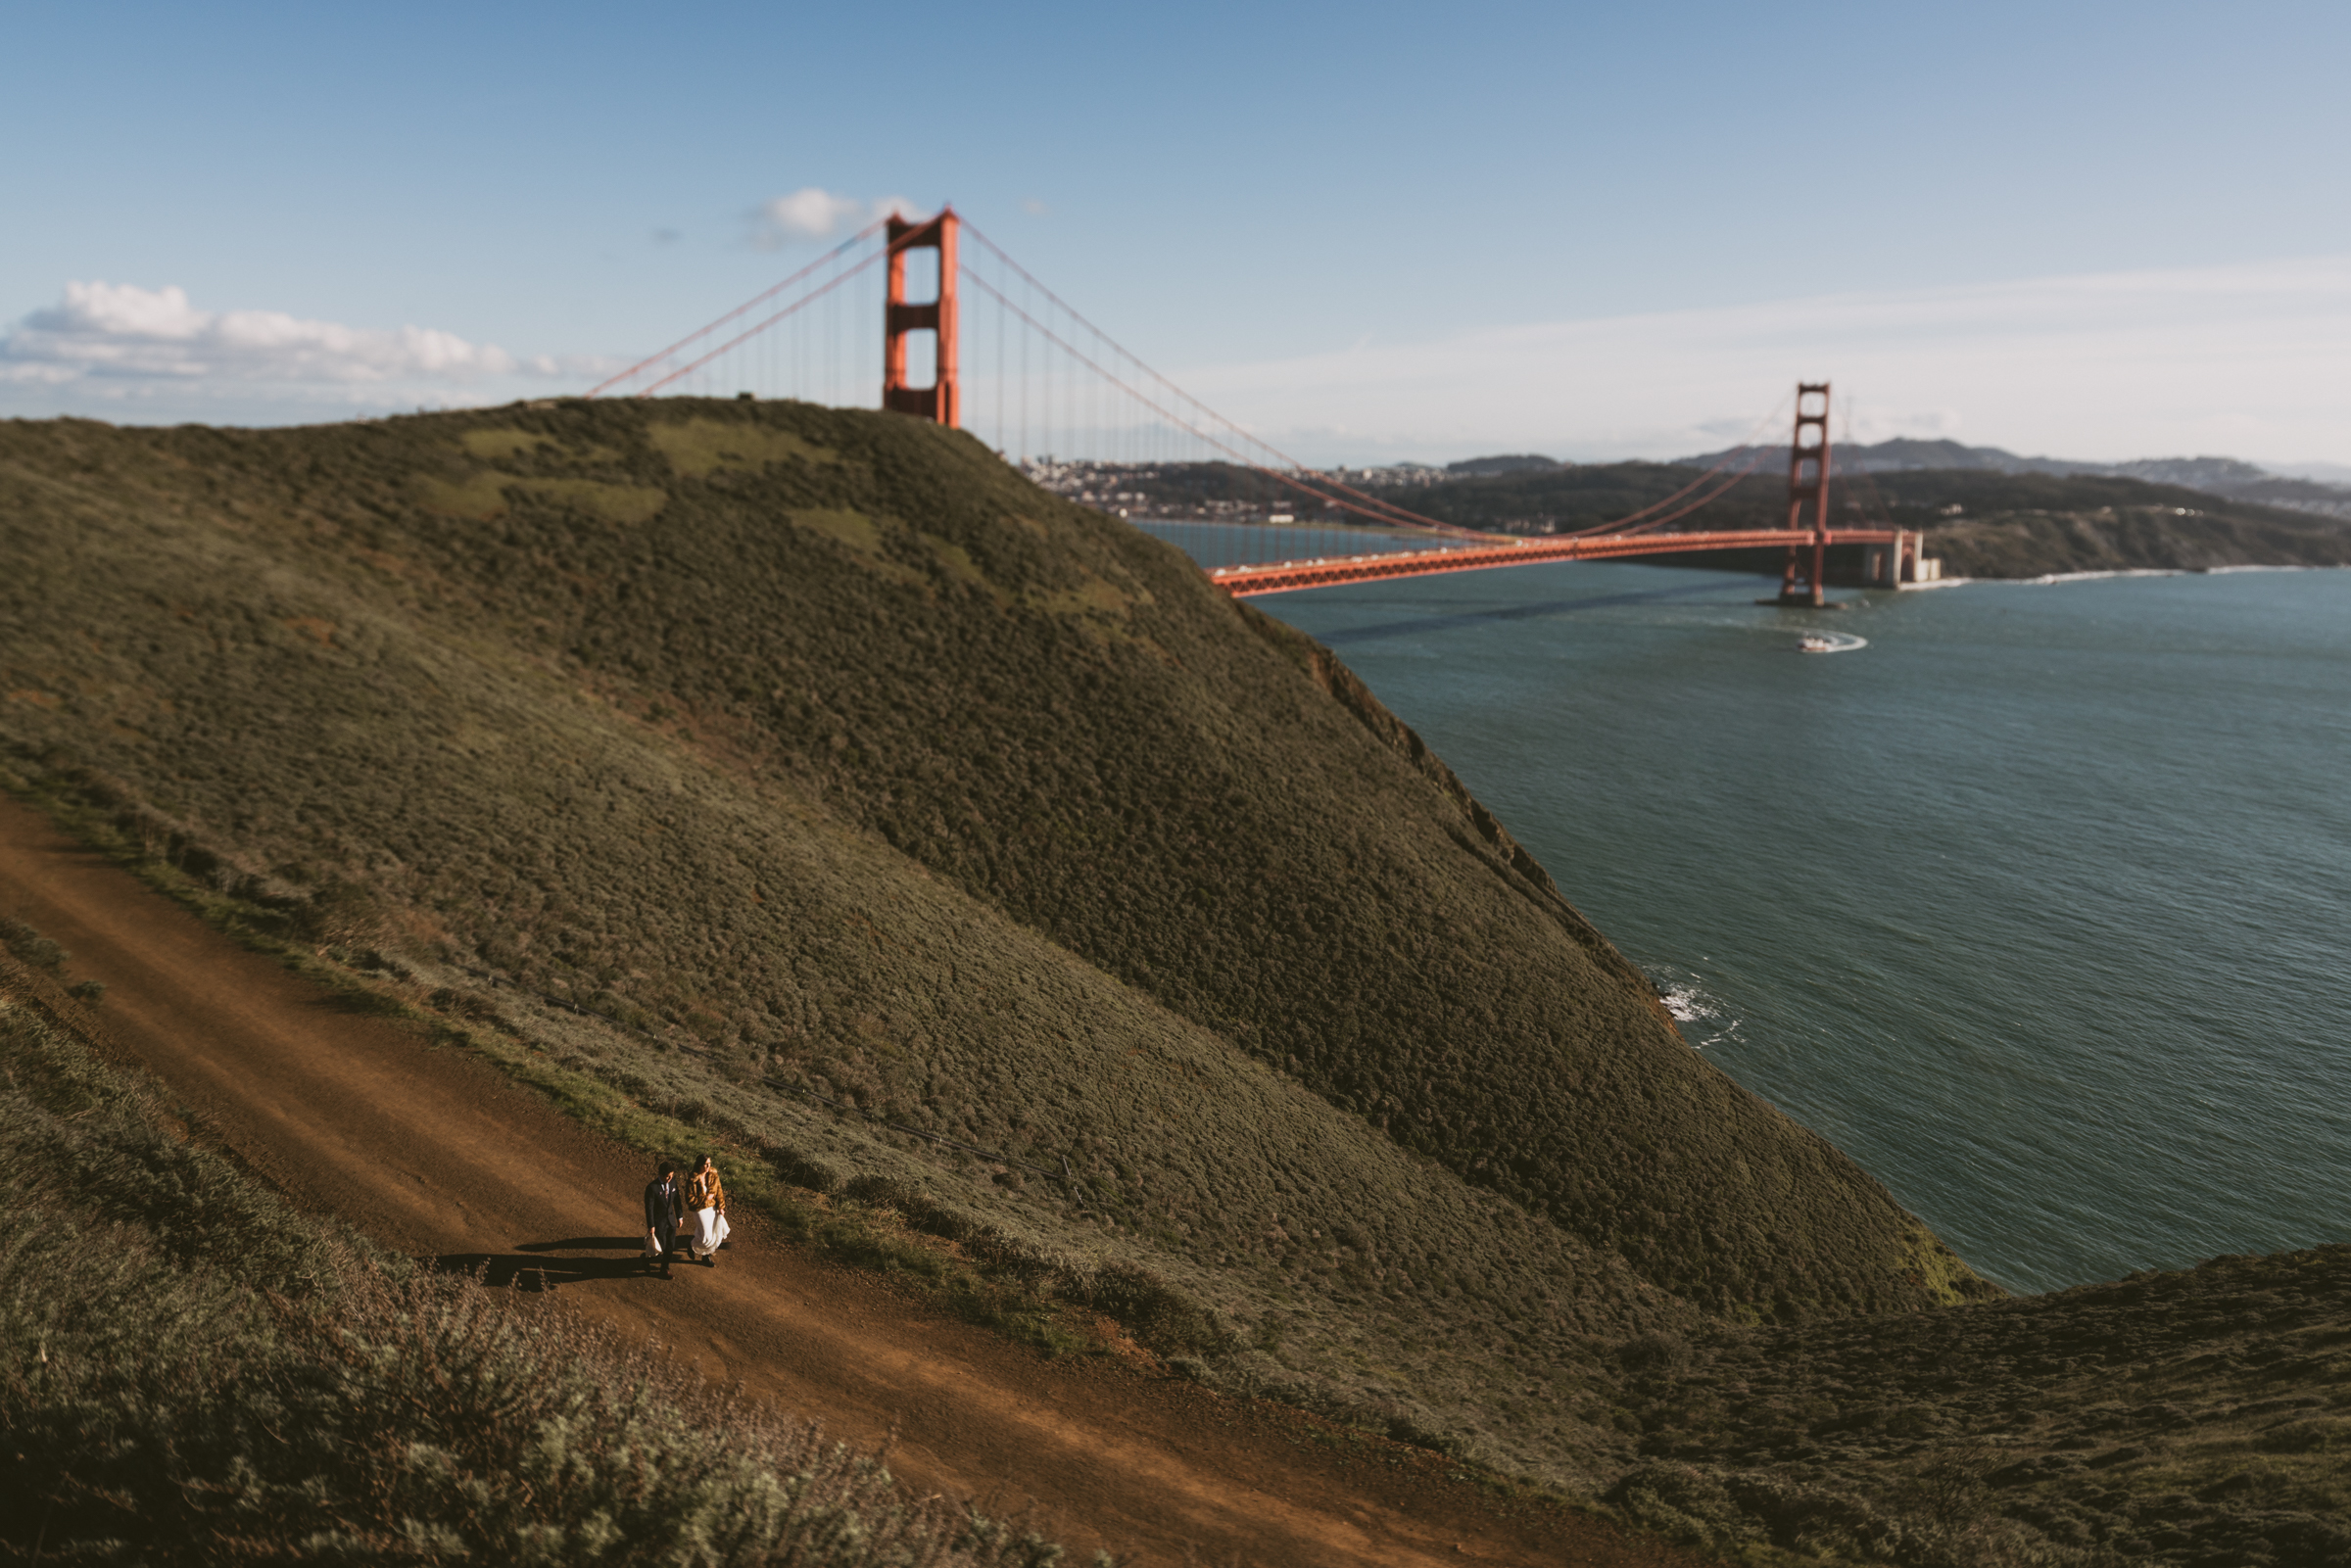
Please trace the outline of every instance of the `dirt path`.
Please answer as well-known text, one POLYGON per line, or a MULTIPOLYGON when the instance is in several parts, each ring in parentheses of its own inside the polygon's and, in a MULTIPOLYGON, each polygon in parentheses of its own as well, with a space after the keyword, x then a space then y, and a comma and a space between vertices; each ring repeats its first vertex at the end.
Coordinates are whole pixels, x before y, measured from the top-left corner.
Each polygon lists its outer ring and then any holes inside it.
POLYGON ((648 1174, 642 1157, 586 1130, 484 1064, 346 1010, 332 997, 231 943, 12 800, 0 798, 0 907, 69 949, 74 977, 104 982, 103 1022, 117 1042, 252 1165, 306 1207, 339 1215, 389 1246, 419 1257, 489 1259, 495 1272, 541 1268, 569 1302, 672 1346, 712 1377, 735 1380, 856 1442, 875 1445, 896 1430, 891 1469, 916 1488, 978 1498, 998 1513, 1032 1508, 1038 1529, 1085 1553, 1100 1545, 1145 1564, 1418 1565, 1466 1562, 1622 1565, 1699 1564, 1698 1556, 1548 1508, 1506 1517, 1472 1488, 1446 1482, 1434 1457, 1381 1444, 1324 1446, 1316 1423, 1284 1407, 1229 1398, 1096 1358, 1052 1361, 891 1294, 882 1282, 765 1239, 750 1215, 717 1268, 680 1266, 669 1282, 633 1273, 635 1197, 648 1174))

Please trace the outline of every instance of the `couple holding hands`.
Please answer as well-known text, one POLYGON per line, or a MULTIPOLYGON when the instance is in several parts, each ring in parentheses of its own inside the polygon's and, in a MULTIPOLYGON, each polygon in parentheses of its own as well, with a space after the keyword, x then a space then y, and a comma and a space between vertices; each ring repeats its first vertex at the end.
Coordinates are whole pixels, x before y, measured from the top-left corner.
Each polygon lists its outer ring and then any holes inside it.
POLYGON ((662 1277, 669 1277, 669 1255, 680 1246, 679 1229, 690 1226, 683 1242, 689 1260, 697 1258, 708 1266, 715 1266, 715 1254, 729 1234, 722 1181, 708 1154, 699 1155, 689 1177, 681 1181, 674 1162, 661 1162, 655 1179, 645 1188, 646 1260, 648 1267, 657 1266, 662 1277))

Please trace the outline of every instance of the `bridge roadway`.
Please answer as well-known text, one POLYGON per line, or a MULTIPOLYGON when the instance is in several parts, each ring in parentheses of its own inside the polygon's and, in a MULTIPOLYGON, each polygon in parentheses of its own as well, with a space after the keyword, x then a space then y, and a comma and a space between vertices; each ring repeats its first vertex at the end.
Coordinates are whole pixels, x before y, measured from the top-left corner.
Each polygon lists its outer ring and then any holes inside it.
POLYGON ((1891 529, 1773 530, 1641 535, 1637 534, 1553 539, 1528 538, 1491 546, 1450 549, 1426 549, 1212 568, 1207 571, 1212 583, 1236 598, 1314 588, 1566 560, 1587 560, 1740 548, 1897 543, 1899 535, 1891 529))

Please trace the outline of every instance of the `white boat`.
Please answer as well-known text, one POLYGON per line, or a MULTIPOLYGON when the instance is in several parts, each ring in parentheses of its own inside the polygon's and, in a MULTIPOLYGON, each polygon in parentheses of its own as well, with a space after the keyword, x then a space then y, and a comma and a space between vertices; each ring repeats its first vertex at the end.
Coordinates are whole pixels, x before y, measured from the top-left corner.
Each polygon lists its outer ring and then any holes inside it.
POLYGON ((1805 653, 1825 653, 1839 651, 1841 644, 1830 637, 1818 634, 1804 634, 1799 641, 1798 651, 1805 653))

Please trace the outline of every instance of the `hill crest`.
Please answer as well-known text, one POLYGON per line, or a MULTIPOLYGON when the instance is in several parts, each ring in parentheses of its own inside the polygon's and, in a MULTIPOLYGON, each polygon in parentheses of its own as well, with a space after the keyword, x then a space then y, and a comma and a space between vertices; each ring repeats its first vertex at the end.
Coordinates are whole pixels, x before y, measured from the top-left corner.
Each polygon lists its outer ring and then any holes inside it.
POLYGON ((296 431, 121 430, 76 422, 0 424, 0 526, 19 570, 1 590, 0 738, 23 786, 73 795, 127 837, 422 1006, 471 1012, 640 1099, 741 1139, 792 1180, 888 1203, 1019 1258, 1143 1270, 1219 1316, 1230 1334, 1172 1329, 1163 1350, 1248 1384, 1323 1379, 1367 1356, 1400 1419, 1443 1429, 1499 1354, 1573 1398, 1590 1344, 1712 1316, 1776 1321, 1924 1307, 1990 1291, 1864 1173, 1690 1051, 1646 983, 1447 769, 1326 650, 1221 595, 1173 548, 1026 484, 971 439, 912 421, 792 404, 680 402, 496 409, 296 431), (871 1125, 762 1085, 773 1076, 872 1115, 871 1125))

